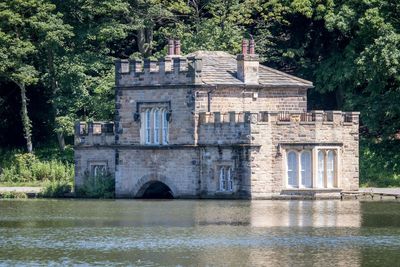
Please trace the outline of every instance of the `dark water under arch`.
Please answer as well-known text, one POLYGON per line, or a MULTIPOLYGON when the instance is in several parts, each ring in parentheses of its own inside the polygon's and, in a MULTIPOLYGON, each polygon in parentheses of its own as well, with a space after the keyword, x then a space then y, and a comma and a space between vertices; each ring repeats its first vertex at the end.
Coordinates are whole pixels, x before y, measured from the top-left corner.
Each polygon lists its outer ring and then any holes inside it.
POLYGON ((172 192, 170 188, 165 184, 159 181, 154 181, 156 182, 151 182, 144 191, 143 195, 139 198, 146 199, 173 199, 174 197, 172 192))

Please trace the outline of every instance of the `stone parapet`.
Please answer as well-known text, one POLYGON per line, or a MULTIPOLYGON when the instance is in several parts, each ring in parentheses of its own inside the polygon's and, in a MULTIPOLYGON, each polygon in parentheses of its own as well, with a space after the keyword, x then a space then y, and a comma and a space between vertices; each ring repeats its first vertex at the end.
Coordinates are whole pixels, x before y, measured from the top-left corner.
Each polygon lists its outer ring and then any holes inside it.
POLYGON ((201 76, 202 66, 202 59, 193 57, 166 57, 157 61, 148 59, 143 61, 139 60, 120 59, 115 61, 116 81, 116 86, 122 87, 137 86, 166 85, 174 85, 181 84, 179 85, 195 84, 201 76))
POLYGON ((252 114, 249 112, 228 112, 224 113, 218 112, 200 112, 198 118, 198 144, 216 144, 220 145, 227 144, 251 144, 250 135, 250 123, 252 114))
POLYGON ((115 143, 114 126, 114 122, 75 122, 75 131, 74 146, 83 146, 104 145, 111 145, 115 143))

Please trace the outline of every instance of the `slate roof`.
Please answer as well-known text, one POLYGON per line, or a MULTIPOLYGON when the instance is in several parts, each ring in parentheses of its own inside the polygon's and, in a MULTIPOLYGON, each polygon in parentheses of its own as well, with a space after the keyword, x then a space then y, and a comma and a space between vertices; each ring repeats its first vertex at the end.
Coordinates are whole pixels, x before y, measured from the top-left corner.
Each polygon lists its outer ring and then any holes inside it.
MULTIPOLYGON (((236 74, 237 70, 237 65, 236 56, 230 54, 222 51, 197 51, 186 56, 191 57, 202 58, 202 77, 201 79, 203 84, 217 85, 218 84, 235 84, 239 85, 244 83, 238 79, 236 74)), ((259 69, 259 84, 268 87, 303 87, 308 88, 313 87, 312 82, 296 77, 260 64, 259 69)))

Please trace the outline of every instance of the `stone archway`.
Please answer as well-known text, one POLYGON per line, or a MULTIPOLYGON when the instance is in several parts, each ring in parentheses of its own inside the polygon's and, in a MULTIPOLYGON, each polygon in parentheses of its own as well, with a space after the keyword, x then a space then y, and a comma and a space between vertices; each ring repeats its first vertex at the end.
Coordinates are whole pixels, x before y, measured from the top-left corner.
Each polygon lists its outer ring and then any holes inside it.
POLYGON ((153 174, 149 174, 151 175, 146 175, 139 179, 134 188, 133 192, 133 196, 136 198, 178 198, 178 192, 176 188, 170 179, 165 176, 153 174))
POLYGON ((174 197, 172 192, 170 188, 165 184, 161 182, 157 181, 150 181, 142 187, 143 188, 139 190, 141 197, 139 198, 148 199, 173 199, 174 197))

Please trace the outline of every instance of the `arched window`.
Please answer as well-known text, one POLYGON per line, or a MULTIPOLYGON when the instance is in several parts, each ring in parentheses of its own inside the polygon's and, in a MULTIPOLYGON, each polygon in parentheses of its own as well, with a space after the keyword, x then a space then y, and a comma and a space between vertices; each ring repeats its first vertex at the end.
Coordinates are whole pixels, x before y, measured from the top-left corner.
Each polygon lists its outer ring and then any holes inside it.
POLYGON ((159 144, 160 142, 160 112, 157 108, 155 111, 154 109, 154 144, 159 144))
POLYGON ((145 115, 145 142, 146 144, 150 144, 151 142, 151 112, 150 110, 146 110, 145 115))
POLYGON ((335 155, 334 151, 330 150, 329 150, 327 154, 327 161, 326 165, 327 165, 326 169, 327 175, 327 187, 330 188, 334 187, 335 185, 335 155))
POLYGON ((229 166, 220 166, 219 173, 219 191, 233 191, 233 178, 231 174, 231 167, 229 166))
POLYGON ((302 186, 307 187, 311 187, 312 185, 312 176, 311 171, 312 173, 311 166, 311 152, 309 151, 303 151, 301 154, 301 182, 302 186))
POLYGON ((156 108, 148 108, 141 113, 144 118, 141 125, 141 142, 145 144, 152 145, 158 145, 162 144, 164 145, 168 144, 168 128, 169 130, 168 123, 168 117, 166 109, 156 108))
POLYGON ((293 152, 295 151, 290 151, 287 155, 287 170, 288 186, 293 187, 297 187, 298 185, 298 166, 297 153, 293 152))
POLYGON ((224 191, 226 186, 225 179, 225 171, 224 167, 221 167, 220 170, 220 175, 219 179, 220 185, 220 191, 224 191))
POLYGON ((164 144, 168 144, 169 137, 168 136, 168 117, 167 112, 168 111, 164 110, 162 112, 162 143, 164 144))
POLYGON ((317 185, 319 188, 323 188, 324 187, 325 171, 325 154, 323 151, 319 151, 318 154, 318 170, 317 185))
POLYGON ((233 180, 231 174, 231 169, 229 166, 226 171, 227 188, 228 191, 232 191, 233 189, 233 180))

